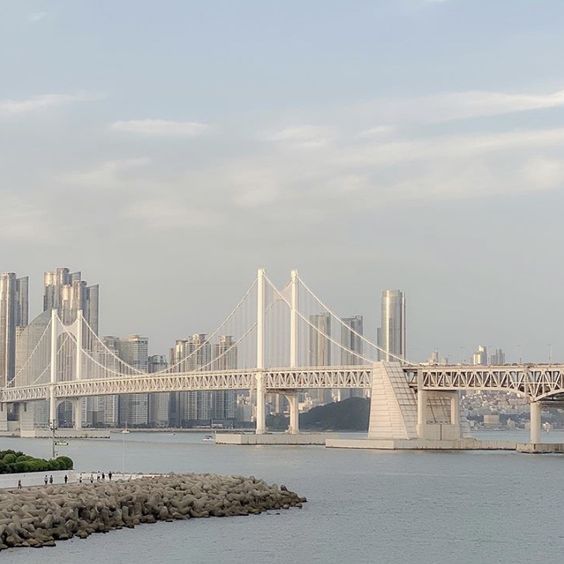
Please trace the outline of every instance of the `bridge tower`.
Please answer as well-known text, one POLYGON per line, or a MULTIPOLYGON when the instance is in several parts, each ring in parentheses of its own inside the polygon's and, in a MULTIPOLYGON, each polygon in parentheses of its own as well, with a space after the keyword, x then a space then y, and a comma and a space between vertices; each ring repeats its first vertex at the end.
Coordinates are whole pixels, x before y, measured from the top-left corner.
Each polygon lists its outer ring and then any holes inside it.
MULTIPOLYGON (((82 364, 83 342, 83 311, 79 309, 75 322, 76 353, 75 358, 75 380, 82 380, 82 364)), ((78 430, 82 428, 82 398, 77 398, 73 400, 74 424, 74 428, 78 430)))
POLYGON ((57 342, 59 333, 58 330, 58 317, 56 309, 51 309, 51 326, 50 359, 50 377, 49 400, 49 423, 52 428, 55 428, 57 424, 57 403, 56 392, 57 372, 58 368, 57 361, 57 342))
POLYGON ((257 334, 256 369, 257 367, 256 380, 256 434, 264 434, 266 430, 266 417, 265 402, 266 398, 265 389, 264 361, 265 343, 265 312, 266 300, 265 292, 266 288, 265 279, 265 269, 259 269, 257 273, 257 322, 256 326, 257 334))

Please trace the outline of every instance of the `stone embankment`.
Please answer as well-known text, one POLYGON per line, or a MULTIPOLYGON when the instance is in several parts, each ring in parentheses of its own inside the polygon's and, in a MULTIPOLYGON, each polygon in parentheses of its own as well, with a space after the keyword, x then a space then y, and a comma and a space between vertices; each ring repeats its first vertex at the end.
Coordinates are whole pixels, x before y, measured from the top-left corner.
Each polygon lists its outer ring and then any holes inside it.
POLYGON ((104 532, 125 527, 132 528, 141 523, 214 516, 218 517, 257 514, 270 510, 285 509, 302 506, 306 499, 289 490, 284 486, 270 485, 253 477, 190 474, 145 477, 130 481, 118 481, 102 483, 37 487, 0 492, 0 550, 12 547, 32 547, 53 546, 57 540, 65 540, 75 536, 85 538, 96 532, 104 532))

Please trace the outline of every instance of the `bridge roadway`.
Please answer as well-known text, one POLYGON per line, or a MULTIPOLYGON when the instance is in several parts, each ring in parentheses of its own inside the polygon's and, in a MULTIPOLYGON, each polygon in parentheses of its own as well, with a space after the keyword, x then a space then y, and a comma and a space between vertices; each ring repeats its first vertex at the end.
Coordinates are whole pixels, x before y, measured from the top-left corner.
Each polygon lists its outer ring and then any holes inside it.
MULTIPOLYGON (((58 399, 121 394, 186 391, 248 390, 256 387, 257 376, 262 373, 266 392, 279 390, 371 388, 372 366, 343 366, 339 367, 322 367, 247 369, 120 376, 101 379, 84 379, 17 387, 0 388, 0 403, 9 403, 49 399, 53 395, 58 399)), ((564 364, 508 364, 497 366, 463 365, 403 365, 403 369, 410 386, 431 391, 452 390, 512 391, 533 401, 562 400, 564 396, 564 364)))
POLYGON ((247 390, 255 388, 257 376, 263 374, 265 391, 328 388, 371 388, 372 366, 353 366, 351 367, 319 367, 235 370, 217 371, 205 371, 125 376, 100 379, 84 379, 69 381, 58 381, 53 384, 45 383, 28 386, 0 388, 0 402, 9 403, 50 399, 52 390, 57 399, 120 394, 191 391, 247 390))

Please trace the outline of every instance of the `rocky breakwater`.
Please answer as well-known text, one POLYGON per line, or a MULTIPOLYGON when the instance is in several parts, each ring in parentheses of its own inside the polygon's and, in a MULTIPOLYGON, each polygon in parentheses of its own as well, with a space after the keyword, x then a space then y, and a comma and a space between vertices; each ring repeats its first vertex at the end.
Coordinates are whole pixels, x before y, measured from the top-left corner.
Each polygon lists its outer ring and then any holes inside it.
POLYGON ((131 528, 143 523, 215 516, 219 517, 258 514, 268 510, 287 509, 300 506, 307 500, 288 490, 285 486, 270 485, 253 477, 229 476, 206 474, 188 474, 144 477, 129 481, 118 481, 101 483, 27 488, 0 492, 0 550, 12 547, 32 547, 53 546, 57 540, 64 540, 76 536, 84 538, 95 532, 104 532, 125 527, 131 528))

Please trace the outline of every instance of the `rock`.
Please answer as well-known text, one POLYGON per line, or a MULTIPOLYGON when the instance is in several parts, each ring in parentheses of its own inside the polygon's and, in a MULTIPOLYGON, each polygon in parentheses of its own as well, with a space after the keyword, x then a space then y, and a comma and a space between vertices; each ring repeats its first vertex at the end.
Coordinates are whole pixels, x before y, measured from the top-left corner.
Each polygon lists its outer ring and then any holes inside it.
POLYGON ((44 546, 54 546, 56 540, 64 540, 75 536, 84 539, 94 532, 104 532, 125 527, 132 528, 142 523, 169 522, 182 519, 260 514, 265 511, 301 507, 307 500, 290 491, 284 486, 270 485, 253 477, 200 474, 177 475, 173 474, 140 478, 125 482, 119 481, 91 484, 62 485, 9 491, 0 495, 0 551, 10 547, 27 546, 37 548, 44 546))

